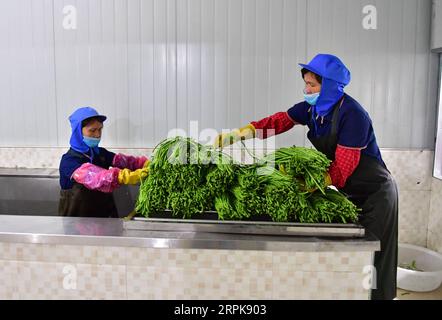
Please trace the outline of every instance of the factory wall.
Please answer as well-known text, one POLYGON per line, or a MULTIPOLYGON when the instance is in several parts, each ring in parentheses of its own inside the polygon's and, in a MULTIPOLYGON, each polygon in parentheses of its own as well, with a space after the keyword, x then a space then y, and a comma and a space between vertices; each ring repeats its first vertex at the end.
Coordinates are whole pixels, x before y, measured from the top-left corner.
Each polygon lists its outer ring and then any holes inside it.
MULTIPOLYGON (((151 148, 166 137, 172 129, 179 128, 190 134, 190 121, 197 121, 198 132, 209 127, 218 130, 239 127, 279 111, 284 111, 302 100, 303 85, 298 64, 307 62, 318 53, 332 53, 342 58, 352 72, 352 82, 346 91, 359 101, 371 115, 380 146, 384 148, 434 149, 435 119, 437 105, 438 69, 437 55, 430 52, 431 0, 308 0, 24 0, 12 1, 0 0, 0 147, 64 147, 68 145, 70 132, 68 117, 78 106, 92 106, 108 116, 103 138, 104 145, 120 148, 151 148)), ((304 128, 297 128, 277 138, 277 145, 307 145, 304 128)))

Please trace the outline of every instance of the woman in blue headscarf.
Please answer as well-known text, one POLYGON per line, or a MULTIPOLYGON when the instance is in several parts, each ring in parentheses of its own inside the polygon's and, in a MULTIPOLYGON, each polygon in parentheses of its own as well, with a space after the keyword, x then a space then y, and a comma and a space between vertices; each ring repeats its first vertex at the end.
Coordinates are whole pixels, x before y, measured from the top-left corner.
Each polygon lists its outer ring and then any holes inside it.
POLYGON ((61 192, 59 206, 59 214, 63 216, 98 217, 118 217, 117 210, 113 199, 112 192, 121 185, 138 184, 142 178, 147 176, 149 160, 145 157, 136 157, 113 153, 103 148, 99 147, 103 126, 106 116, 100 115, 94 108, 84 107, 76 110, 69 118, 71 124, 72 132, 69 151, 63 155, 59 166, 61 192))
POLYGON ((297 125, 309 126, 308 138, 317 150, 325 154, 332 162, 325 179, 327 185, 333 185, 346 194, 362 210, 359 220, 366 230, 381 241, 381 251, 375 254, 374 264, 377 272, 376 289, 372 289, 372 299, 392 299, 396 297, 397 245, 398 231, 398 193, 396 184, 384 162, 377 144, 371 120, 368 114, 358 102, 344 92, 344 88, 350 83, 351 77, 350 72, 338 57, 326 54, 318 54, 308 65, 300 64, 302 76, 305 82, 304 101, 295 105, 286 112, 281 112, 259 121, 253 122, 238 130, 218 136, 215 141, 215 147, 223 147, 241 140, 256 138, 265 139, 272 135, 284 133, 297 125))

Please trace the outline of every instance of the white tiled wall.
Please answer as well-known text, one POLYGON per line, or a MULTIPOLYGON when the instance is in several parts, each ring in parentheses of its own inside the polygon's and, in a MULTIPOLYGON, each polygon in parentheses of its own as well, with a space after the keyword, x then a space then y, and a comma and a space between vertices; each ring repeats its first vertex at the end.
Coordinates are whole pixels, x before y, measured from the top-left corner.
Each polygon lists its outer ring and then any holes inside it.
POLYGON ((430 209, 428 229, 428 248, 442 253, 442 181, 437 179, 433 179, 431 197, 430 209))
MULTIPOLYGON (((400 242, 409 243, 422 246, 427 246, 442 253, 442 214, 440 210, 442 206, 442 181, 432 178, 434 151, 409 151, 384 149, 382 153, 384 160, 398 183, 399 191, 399 238, 400 242)), ((0 167, 19 168, 57 168, 62 154, 66 152, 66 148, 0 148, 0 167)), ((110 149, 111 151, 134 155, 151 155, 152 149, 110 149)), ((247 154, 242 154, 235 149, 233 156, 241 158, 249 158, 247 154)))
POLYGON ((397 182, 399 191, 399 242, 413 244, 425 247, 427 245, 428 229, 432 183, 432 166, 434 153, 431 151, 407 151, 383 150, 382 154, 387 166, 397 182))
POLYGON ((116 247, 99 247, 5 243, 0 243, 0 299, 179 299, 203 300, 292 299, 368 299, 369 293, 364 287, 364 267, 371 264, 372 252, 283 252, 216 250, 130 248, 116 247))
MULTIPOLYGON (((68 147, 64 148, 0 148, 0 168, 58 168, 59 166, 62 155, 68 151, 68 147)), ((115 153, 120 153, 137 156, 150 156, 152 149, 107 149, 115 153)))
POLYGON ((382 153, 386 163, 396 180, 399 188, 399 241, 403 243, 408 243, 429 248, 442 253, 442 181, 432 177, 434 156, 434 151, 413 151, 383 150, 382 153))

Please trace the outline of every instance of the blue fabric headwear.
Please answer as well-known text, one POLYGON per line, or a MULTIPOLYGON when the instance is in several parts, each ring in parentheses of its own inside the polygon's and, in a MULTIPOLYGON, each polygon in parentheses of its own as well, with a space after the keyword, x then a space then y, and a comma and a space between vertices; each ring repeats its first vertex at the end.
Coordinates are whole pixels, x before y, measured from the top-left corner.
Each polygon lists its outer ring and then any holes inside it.
POLYGON ((71 148, 81 153, 85 153, 91 150, 91 158, 93 159, 93 154, 99 154, 99 147, 91 148, 86 145, 83 140, 82 127, 82 122, 89 118, 95 117, 99 117, 103 123, 108 117, 101 115, 100 116, 96 110, 90 107, 84 107, 76 110, 69 118, 70 124, 71 122, 72 134, 70 140, 70 144, 71 148))
POLYGON ((308 65, 302 64, 298 64, 302 67, 322 77, 322 85, 320 95, 316 105, 312 107, 312 115, 314 124, 316 125, 316 120, 317 116, 324 117, 328 115, 336 104, 344 95, 344 87, 350 83, 351 79, 351 73, 339 58, 335 56, 327 54, 318 54, 308 65))

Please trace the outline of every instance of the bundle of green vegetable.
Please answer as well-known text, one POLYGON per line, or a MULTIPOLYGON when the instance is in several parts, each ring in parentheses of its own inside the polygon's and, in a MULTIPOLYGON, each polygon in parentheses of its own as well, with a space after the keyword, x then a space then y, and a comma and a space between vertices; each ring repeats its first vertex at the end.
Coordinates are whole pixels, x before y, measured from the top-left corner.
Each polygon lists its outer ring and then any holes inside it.
POLYGON ((270 155, 253 165, 244 165, 236 163, 228 156, 219 151, 203 146, 188 138, 177 138, 164 140, 154 151, 149 168, 149 176, 142 182, 136 208, 137 212, 147 217, 154 213, 171 210, 174 216, 187 219, 194 218, 207 211, 216 210, 220 220, 238 220, 253 219, 259 216, 267 217, 277 222, 299 221, 309 223, 352 222, 357 220, 357 208, 340 193, 330 190, 325 190, 324 175, 331 163, 323 154, 311 149, 293 147, 281 149, 270 155), (312 195, 303 191, 305 187, 321 190, 312 195), (300 185, 299 180, 305 181, 305 186, 300 185))
POLYGON ((306 199, 306 194, 300 191, 296 179, 271 167, 264 167, 259 170, 260 176, 265 185, 265 190, 266 208, 267 212, 275 222, 281 222, 296 221, 296 216, 298 212, 308 206, 306 199))
POLYGON ((341 193, 332 189, 326 189, 324 195, 320 192, 316 192, 308 198, 309 205, 298 211, 298 218, 301 223, 345 223, 356 222, 358 219, 358 215, 359 209, 341 193))
POLYGON ((238 218, 246 219, 255 216, 265 214, 266 210, 264 194, 264 187, 257 172, 259 166, 254 165, 238 167, 237 174, 237 178, 236 183, 232 190, 235 211, 237 212, 238 218))
POLYGON ((268 155, 262 160, 267 164, 272 165, 288 174, 289 176, 302 178, 305 182, 305 189, 309 190, 312 189, 318 189, 324 193, 325 185, 325 174, 331 163, 324 154, 312 149, 297 147, 292 147, 290 148, 284 148, 280 149, 275 152, 268 155))
POLYGON ((207 200, 210 195, 208 191, 204 186, 204 178, 209 169, 206 163, 210 163, 211 154, 208 150, 190 139, 177 138, 166 140, 155 149, 149 168, 149 177, 141 184, 140 193, 135 210, 145 215, 166 209, 171 209, 174 216, 181 216, 184 218, 190 218, 199 213, 211 208, 207 200))
POLYGON ((213 198, 217 197, 226 192, 230 186, 234 183, 239 166, 234 164, 233 160, 228 156, 222 153, 216 152, 212 150, 211 157, 211 163, 209 166, 209 170, 205 178, 205 187, 209 195, 213 198))
POLYGON ((400 264, 399 267, 405 269, 414 271, 423 272, 425 271, 419 268, 418 268, 415 260, 413 260, 410 264, 404 263, 400 264))

